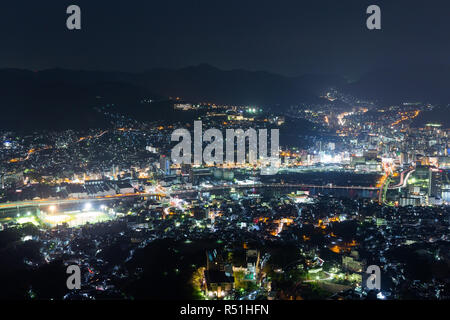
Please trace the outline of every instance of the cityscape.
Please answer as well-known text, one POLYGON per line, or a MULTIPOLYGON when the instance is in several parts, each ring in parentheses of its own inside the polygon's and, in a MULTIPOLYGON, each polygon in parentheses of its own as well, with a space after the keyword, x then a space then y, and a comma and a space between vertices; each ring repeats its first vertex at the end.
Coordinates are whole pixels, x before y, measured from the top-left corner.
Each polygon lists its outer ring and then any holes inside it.
MULTIPOLYGON (((450 67, 428 67, 426 76, 422 67, 404 73, 402 68, 378 69, 354 82, 338 75, 310 74, 300 77, 222 67, 202 63, 180 68, 155 68, 148 71, 93 71, 89 64, 80 70, 76 65, 62 68, 15 66, 0 68, 0 104, 3 114, 0 130, 0 300, 258 300, 448 300, 450 296, 450 99, 449 92, 450 67), (205 130, 214 128, 223 133, 233 161, 195 162, 195 127, 200 121, 203 127, 198 146, 204 158, 208 141, 205 130), (276 170, 268 173, 264 155, 253 161, 251 131, 269 133, 267 150, 277 155, 276 170), (172 136, 176 129, 186 130, 193 138, 192 158, 184 162, 174 161, 173 148, 180 141, 172 136), (228 137, 229 131, 243 130, 249 139, 243 138, 244 158, 234 157, 240 143, 228 137), (70 287, 70 266, 79 269, 80 280, 70 287), (274 131, 279 132, 278 147, 274 140, 274 131), (380 85, 374 88, 374 77, 380 85)), ((81 32, 88 32, 90 26, 82 24, 81 32)), ((366 13, 362 11, 364 33, 366 13)))

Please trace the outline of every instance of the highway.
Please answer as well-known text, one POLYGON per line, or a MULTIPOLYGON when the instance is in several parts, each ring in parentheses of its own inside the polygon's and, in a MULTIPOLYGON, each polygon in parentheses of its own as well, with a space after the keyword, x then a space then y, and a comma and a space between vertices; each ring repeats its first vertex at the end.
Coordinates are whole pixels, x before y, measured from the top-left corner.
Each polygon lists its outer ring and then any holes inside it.
POLYGON ((397 185, 391 186, 390 185, 389 189, 394 189, 406 187, 406 184, 409 177, 415 170, 411 169, 409 169, 402 172, 401 173, 400 177, 400 181, 397 185), (406 174, 406 179, 404 176, 405 172, 406 174))

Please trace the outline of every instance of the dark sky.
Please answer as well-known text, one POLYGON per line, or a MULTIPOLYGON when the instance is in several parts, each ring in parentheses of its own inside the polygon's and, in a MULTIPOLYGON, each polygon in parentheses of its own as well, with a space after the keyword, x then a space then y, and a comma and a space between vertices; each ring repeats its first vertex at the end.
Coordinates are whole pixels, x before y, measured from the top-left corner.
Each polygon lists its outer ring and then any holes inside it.
POLYGON ((37 1, 23 0, 3 1, 0 6, 0 68, 13 67, 39 70, 54 67, 107 70, 140 71, 156 67, 181 67, 203 63, 208 63, 223 69, 242 68, 252 70, 264 70, 290 75, 318 72, 338 73, 352 77, 380 65, 391 65, 398 62, 409 63, 437 63, 450 64, 450 1, 428 0, 417 1, 407 0, 370 1, 362 0, 312 0, 308 1, 258 0, 113 0, 43 0, 37 1), (82 12, 82 31, 70 31, 66 29, 66 7, 71 4, 80 5, 82 12), (370 31, 366 29, 366 7, 371 4, 380 5, 382 12, 382 31, 370 31))

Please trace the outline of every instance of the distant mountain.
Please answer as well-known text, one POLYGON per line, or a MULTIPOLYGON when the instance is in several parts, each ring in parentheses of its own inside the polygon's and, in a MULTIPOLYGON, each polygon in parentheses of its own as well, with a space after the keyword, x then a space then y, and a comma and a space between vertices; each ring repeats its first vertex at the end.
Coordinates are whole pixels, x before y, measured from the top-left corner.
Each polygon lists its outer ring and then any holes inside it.
POLYGON ((342 90, 360 97, 374 99, 382 103, 399 103, 407 101, 415 101, 437 103, 445 104, 450 102, 450 66, 434 65, 411 65, 391 68, 382 68, 368 73, 364 75, 356 82, 343 86, 342 90))
MULTIPOLYGON (((162 100, 171 97, 179 97, 184 100, 194 102, 209 102, 222 104, 286 106, 303 102, 318 102, 318 95, 329 86, 342 85, 344 80, 334 75, 307 75, 299 77, 288 77, 261 71, 232 70, 226 71, 205 64, 179 69, 155 69, 140 73, 65 70, 66 69, 53 69, 36 72, 16 69, 0 69, 0 107, 2 111, 0 125, 2 129, 35 128, 52 128, 61 129, 71 127, 80 128, 107 125, 100 115, 92 112, 92 108, 100 104, 113 103, 127 107, 144 98, 162 100)), ((152 114, 150 105, 147 113, 152 114)))
POLYGON ((16 69, 0 69, 0 128, 4 129, 79 128, 105 126, 109 125, 100 114, 91 111, 93 107, 113 103, 122 107, 120 111, 144 119, 152 119, 166 106, 170 109, 170 103, 160 105, 156 112, 155 105, 141 104, 138 111, 134 110, 137 103, 143 98, 161 101, 173 97, 179 97, 183 100, 193 102, 211 102, 221 104, 256 105, 282 108, 304 102, 311 103, 320 102, 318 96, 331 86, 364 99, 369 98, 385 104, 416 101, 446 104, 450 103, 450 66, 415 66, 388 68, 380 68, 364 75, 357 81, 349 84, 342 77, 327 74, 317 75, 313 74, 296 77, 289 77, 262 71, 232 70, 222 70, 206 64, 177 69, 154 69, 139 73, 53 69, 36 72, 16 69))
POLYGON ((224 71, 206 64, 180 69, 154 69, 143 74, 140 83, 158 93, 167 96, 178 97, 195 102, 200 101, 227 104, 254 105, 286 105, 297 104, 301 102, 316 101, 319 93, 331 85, 337 85, 342 84, 344 80, 336 76, 322 75, 310 75, 294 78, 261 71, 234 70, 224 71))

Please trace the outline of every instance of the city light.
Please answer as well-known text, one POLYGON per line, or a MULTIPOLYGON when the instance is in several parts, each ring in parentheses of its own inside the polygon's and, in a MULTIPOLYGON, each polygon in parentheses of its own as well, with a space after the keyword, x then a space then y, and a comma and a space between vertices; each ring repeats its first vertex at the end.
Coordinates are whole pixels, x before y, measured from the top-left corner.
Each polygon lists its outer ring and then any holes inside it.
MULTIPOLYGON (((0 300, 110 300, 147 301, 145 314, 174 318, 213 318, 228 315, 282 318, 269 300, 291 301, 282 305, 306 316, 303 310, 310 300, 321 300, 313 315, 323 317, 344 301, 397 300, 449 300, 450 262, 450 48, 443 37, 450 29, 450 1, 417 6, 413 1, 368 6, 351 1, 305 4, 301 1, 244 4, 194 5, 185 1, 154 1, 150 4, 113 6, 102 0, 103 5, 81 0, 72 14, 64 4, 51 9, 42 3, 25 6, 17 1, 5 1, 0 74, 0 237, 0 300), (173 307, 157 301, 189 301, 173 307), (204 307, 198 300, 220 300, 204 307)), ((346 307, 346 318, 357 313, 346 307)))

